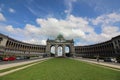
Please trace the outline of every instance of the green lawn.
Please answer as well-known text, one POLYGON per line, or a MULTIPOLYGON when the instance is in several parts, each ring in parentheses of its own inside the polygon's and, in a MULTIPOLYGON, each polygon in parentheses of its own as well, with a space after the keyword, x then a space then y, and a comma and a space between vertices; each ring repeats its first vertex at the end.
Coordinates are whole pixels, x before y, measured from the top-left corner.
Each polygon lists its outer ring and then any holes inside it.
POLYGON ((37 64, 26 69, 15 72, 2 77, 0 77, 0 80, 120 80, 120 71, 116 71, 109 69, 94 65, 91 65, 87 63, 78 61, 65 58, 53 58, 55 59, 51 59, 42 63, 37 64))
POLYGON ((0 73, 6 72, 11 70, 16 69, 22 67, 35 63, 36 62, 32 62, 32 63, 25 64, 13 67, 12 67, 5 69, 0 70, 0 73))

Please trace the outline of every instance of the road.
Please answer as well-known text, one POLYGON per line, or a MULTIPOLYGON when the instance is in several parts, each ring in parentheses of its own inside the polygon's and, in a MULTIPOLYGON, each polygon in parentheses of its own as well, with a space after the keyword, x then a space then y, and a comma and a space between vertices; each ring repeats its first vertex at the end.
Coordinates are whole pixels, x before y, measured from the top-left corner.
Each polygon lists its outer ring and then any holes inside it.
POLYGON ((37 58, 35 59, 26 59, 20 60, 8 61, 0 61, 0 65, 3 65, 8 64, 21 62, 34 60, 39 59, 41 58, 37 58))

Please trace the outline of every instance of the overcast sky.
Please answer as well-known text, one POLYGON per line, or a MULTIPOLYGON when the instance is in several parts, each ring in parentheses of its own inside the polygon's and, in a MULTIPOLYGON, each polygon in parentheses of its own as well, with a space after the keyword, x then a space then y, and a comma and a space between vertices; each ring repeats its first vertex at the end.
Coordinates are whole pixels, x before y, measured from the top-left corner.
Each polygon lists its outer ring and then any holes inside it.
POLYGON ((74 39, 75 43, 75 45, 86 45, 93 44, 106 41, 111 39, 111 38, 115 36, 120 35, 120 0, 0 0, 0 33, 2 33, 11 37, 18 40, 30 43, 39 44, 44 44, 45 46, 47 38, 54 39, 57 35, 61 34, 67 39, 74 39))

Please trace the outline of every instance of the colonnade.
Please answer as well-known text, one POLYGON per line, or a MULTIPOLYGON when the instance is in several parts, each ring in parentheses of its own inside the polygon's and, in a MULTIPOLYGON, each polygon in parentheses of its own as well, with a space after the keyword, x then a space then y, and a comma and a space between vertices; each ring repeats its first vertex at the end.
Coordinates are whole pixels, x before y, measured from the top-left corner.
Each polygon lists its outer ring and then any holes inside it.
POLYGON ((84 46, 75 46, 75 48, 76 56, 89 57, 94 57, 98 56, 103 57, 113 57, 120 56, 120 36, 118 36, 116 37, 111 39, 111 40, 104 42, 92 45, 84 46))

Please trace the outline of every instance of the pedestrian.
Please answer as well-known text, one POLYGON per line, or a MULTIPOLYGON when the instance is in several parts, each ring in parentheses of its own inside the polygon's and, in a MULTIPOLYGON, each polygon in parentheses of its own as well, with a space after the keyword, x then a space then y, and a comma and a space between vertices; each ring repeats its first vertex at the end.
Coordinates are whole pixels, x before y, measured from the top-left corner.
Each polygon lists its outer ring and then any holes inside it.
POLYGON ((97 57, 97 62, 99 62, 99 57, 97 57))

